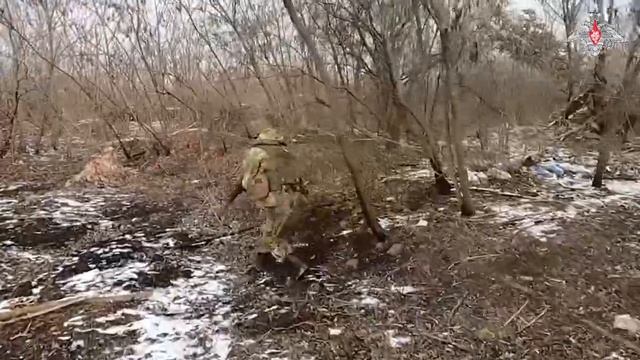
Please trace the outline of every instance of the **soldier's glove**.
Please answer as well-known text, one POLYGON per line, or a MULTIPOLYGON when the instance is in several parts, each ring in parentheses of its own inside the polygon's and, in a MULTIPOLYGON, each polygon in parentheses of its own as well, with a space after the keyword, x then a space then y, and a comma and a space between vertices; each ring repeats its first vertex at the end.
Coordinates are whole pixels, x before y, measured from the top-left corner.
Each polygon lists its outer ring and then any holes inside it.
POLYGON ((307 182, 305 182, 302 178, 298 178, 295 184, 294 185, 295 191, 296 191, 306 196, 309 193, 307 187, 305 186, 309 183, 307 182))

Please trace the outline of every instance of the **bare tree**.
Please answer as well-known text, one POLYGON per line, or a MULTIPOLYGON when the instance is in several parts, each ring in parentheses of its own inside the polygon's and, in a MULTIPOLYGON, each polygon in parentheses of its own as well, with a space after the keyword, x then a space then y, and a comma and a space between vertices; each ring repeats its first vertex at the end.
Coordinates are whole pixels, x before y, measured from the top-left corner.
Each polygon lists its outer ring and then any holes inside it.
POLYGON ((470 5, 463 1, 452 1, 447 5, 451 6, 451 13, 445 2, 431 0, 425 3, 435 20, 439 30, 441 51, 441 59, 444 76, 443 86, 444 94, 444 114, 447 125, 447 132, 456 171, 456 188, 462 216, 472 216, 475 212, 469 188, 468 177, 465 161, 464 149, 462 143, 454 88, 454 79, 460 78, 458 67, 462 50, 464 45, 462 23, 470 5))
POLYGON ((552 16, 554 19, 562 22, 564 26, 564 33, 566 40, 566 52, 568 66, 567 79, 567 101, 571 101, 574 95, 576 79, 575 68, 576 67, 575 54, 569 38, 575 30, 578 17, 582 9, 585 4, 585 0, 539 0, 548 14, 552 16))
MULTIPOLYGON (((637 93, 637 82, 640 71, 640 61, 637 56, 637 52, 640 47, 640 35, 637 35, 629 50, 622 82, 616 92, 603 107, 603 110, 597 114, 599 120, 603 125, 602 133, 599 145, 599 153, 598 160, 594 174, 592 186, 598 188, 602 187, 604 174, 607 165, 609 161, 611 152, 618 139, 616 131, 620 125, 621 121, 629 121, 629 117, 634 115, 634 109, 632 99, 632 94, 637 93)), ((636 27, 640 24, 636 22, 636 27)))
MULTIPOLYGON (((347 149, 346 141, 342 135, 338 135, 338 143, 340 147, 346 164, 350 172, 363 213, 365 221, 379 242, 385 241, 386 235, 384 231, 378 222, 373 208, 370 201, 363 192, 364 186, 361 176, 354 162, 350 157, 350 149, 347 149)), ((315 43, 302 22, 291 0, 283 0, 284 5, 294 26, 309 50, 316 69, 328 90, 330 101, 330 105, 335 108, 336 104, 336 96, 332 87, 332 81, 321 59, 315 43)))
POLYGON ((9 151, 15 158, 15 138, 21 99, 24 91, 22 84, 25 76, 23 68, 24 54, 24 48, 22 40, 17 34, 16 21, 14 17, 13 11, 7 0, 5 0, 1 15, 2 24, 9 30, 7 32, 11 50, 11 57, 13 84, 12 92, 7 102, 9 108, 4 115, 9 118, 9 125, 6 138, 3 144, 0 144, 0 158, 5 156, 9 151))

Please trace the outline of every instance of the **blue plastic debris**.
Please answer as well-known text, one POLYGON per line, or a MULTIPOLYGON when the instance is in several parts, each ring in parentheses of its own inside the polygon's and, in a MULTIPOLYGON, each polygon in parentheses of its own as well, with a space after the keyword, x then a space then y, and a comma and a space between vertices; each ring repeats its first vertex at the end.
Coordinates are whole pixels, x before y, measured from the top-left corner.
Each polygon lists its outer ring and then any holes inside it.
POLYGON ((554 163, 545 164, 541 165, 544 169, 554 174, 558 177, 563 177, 565 174, 565 170, 558 164, 554 162, 554 163))
POLYGON ((547 179, 556 178, 555 174, 547 170, 546 168, 539 165, 536 165, 531 167, 536 176, 543 179, 547 179))

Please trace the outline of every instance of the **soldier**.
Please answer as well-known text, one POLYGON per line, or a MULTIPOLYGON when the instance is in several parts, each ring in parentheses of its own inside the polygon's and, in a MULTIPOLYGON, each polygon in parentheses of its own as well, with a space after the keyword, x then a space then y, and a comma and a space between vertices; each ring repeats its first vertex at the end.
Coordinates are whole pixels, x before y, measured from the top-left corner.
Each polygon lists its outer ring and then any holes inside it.
POLYGON ((287 260, 299 268, 298 279, 304 274, 309 267, 301 260, 292 254, 293 248, 286 240, 280 237, 282 229, 294 209, 303 200, 306 192, 298 173, 299 169, 295 156, 288 151, 283 137, 275 130, 270 127, 262 131, 244 158, 242 166, 243 170, 242 187, 253 202, 266 211, 266 220, 262 230, 262 238, 257 250, 256 261, 266 254, 271 254, 277 261, 281 263, 287 260))

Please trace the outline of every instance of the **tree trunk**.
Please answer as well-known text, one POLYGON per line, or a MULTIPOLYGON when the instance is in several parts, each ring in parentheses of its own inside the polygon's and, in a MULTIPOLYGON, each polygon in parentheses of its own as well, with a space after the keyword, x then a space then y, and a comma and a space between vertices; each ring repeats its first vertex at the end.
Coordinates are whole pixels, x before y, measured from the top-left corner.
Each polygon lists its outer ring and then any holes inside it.
POLYGON ((574 68, 573 53, 571 43, 567 40, 566 46, 568 66, 567 77, 567 101, 571 103, 574 93, 574 73, 573 75, 574 68))
MULTIPOLYGON (((372 232, 379 242, 385 242, 386 236, 382 228, 379 224, 370 200, 363 192, 363 184, 360 177, 359 169, 356 168, 355 163, 350 157, 350 153, 345 147, 345 141, 342 136, 338 136, 338 145, 340 146, 343 157, 351 175, 361 208, 366 222, 372 232)), ((329 74, 322 62, 315 43, 307 30, 303 24, 293 5, 292 0, 283 0, 283 3, 292 22, 298 33, 303 40, 308 49, 317 71, 326 88, 330 105, 335 112, 337 101, 329 74)))
POLYGON ((611 136, 608 131, 605 137, 604 135, 599 144, 599 152, 598 159, 592 183, 592 186, 596 188, 601 188, 603 185, 603 179, 604 173, 610 157, 611 143, 611 136))
POLYGON ((8 152, 10 152, 12 157, 12 161, 15 160, 16 150, 16 134, 18 123, 18 118, 20 106, 21 94, 21 89, 22 57, 23 53, 22 40, 13 26, 13 21, 11 11, 10 13, 8 2, 5 0, 6 16, 11 25, 8 32, 9 40, 12 52, 12 67, 15 84, 13 91, 13 97, 12 102, 13 107, 9 115, 9 132, 4 144, 0 144, 0 159, 8 152))
POLYGON ((603 184, 603 175, 610 157, 610 153, 615 142, 616 138, 616 131, 620 125, 618 118, 622 117, 628 121, 629 117, 628 100, 627 98, 632 90, 637 88, 636 84, 638 75, 640 71, 640 61, 634 60, 637 49, 640 45, 640 35, 636 39, 629 50, 622 85, 606 106, 604 110, 598 114, 603 127, 599 148, 599 154, 592 184, 593 187, 600 188, 603 184))
POLYGON ((445 117, 447 120, 449 141, 456 168, 457 185, 456 188, 462 216, 472 216, 475 212, 469 188, 468 177, 464 156, 465 156, 460 134, 452 82, 452 66, 450 39, 449 29, 444 28, 440 31, 442 54, 442 60, 444 67, 444 75, 445 117))

